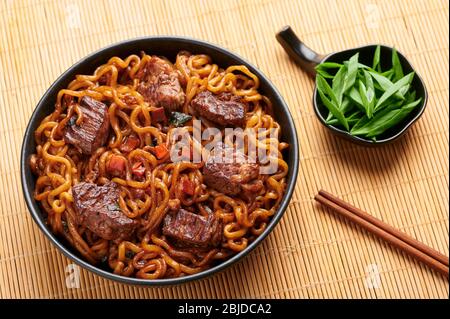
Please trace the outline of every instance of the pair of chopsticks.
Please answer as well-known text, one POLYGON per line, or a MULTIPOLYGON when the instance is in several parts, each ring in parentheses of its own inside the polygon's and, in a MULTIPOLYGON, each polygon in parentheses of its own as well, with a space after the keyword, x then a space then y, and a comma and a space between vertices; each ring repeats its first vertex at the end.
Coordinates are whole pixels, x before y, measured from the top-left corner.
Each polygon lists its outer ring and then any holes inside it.
POLYGON ((439 252, 376 218, 323 190, 319 190, 319 194, 315 195, 315 200, 342 216, 346 218, 389 243, 414 258, 449 278, 449 258, 439 252))

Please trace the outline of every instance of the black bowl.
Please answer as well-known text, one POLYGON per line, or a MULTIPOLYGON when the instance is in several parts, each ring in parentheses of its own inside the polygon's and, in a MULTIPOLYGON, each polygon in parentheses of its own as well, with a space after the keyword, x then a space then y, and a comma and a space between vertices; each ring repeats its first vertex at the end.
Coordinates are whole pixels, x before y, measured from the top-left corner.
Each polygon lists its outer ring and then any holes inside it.
POLYGON ((165 36, 159 37, 144 37, 118 43, 101 49, 78 62, 60 76, 51 86, 40 100, 33 113, 26 129, 21 151, 21 178, 23 191, 27 206, 34 220, 42 231, 59 250, 66 256, 82 267, 106 278, 128 284, 153 286, 160 285, 178 284, 202 278, 222 270, 241 259, 253 250, 271 232, 282 216, 286 209, 291 198, 295 185, 298 171, 299 157, 298 142, 294 123, 287 105, 278 91, 265 75, 264 75, 255 67, 240 57, 223 48, 206 42, 188 38, 165 36), (131 54, 138 54, 142 50, 149 54, 164 55, 173 61, 177 53, 182 50, 187 50, 193 53, 202 53, 211 56, 214 62, 223 67, 239 64, 247 66, 260 80, 260 90, 272 101, 275 111, 275 117, 282 127, 282 139, 291 145, 284 155, 289 167, 286 192, 276 213, 263 233, 243 251, 233 256, 229 259, 215 266, 200 273, 179 278, 148 280, 124 277, 92 265, 87 262, 71 247, 53 234, 46 224, 40 207, 33 197, 33 192, 36 180, 29 168, 28 162, 29 158, 35 151, 34 132, 43 118, 53 111, 58 91, 66 87, 74 78, 76 74, 91 74, 97 66, 105 63, 113 56, 125 57, 131 54))
MULTIPOLYGON (((425 110, 428 98, 427 90, 421 77, 414 69, 412 65, 402 53, 397 51, 404 73, 407 74, 414 71, 415 75, 410 87, 416 90, 416 96, 422 98, 420 104, 402 122, 385 132, 375 140, 352 135, 343 129, 327 124, 326 119, 328 115, 328 109, 323 105, 318 97, 317 86, 314 87, 313 100, 313 106, 315 113, 322 124, 334 134, 361 145, 370 146, 375 146, 390 143, 402 136, 412 124, 418 120, 425 110)), ((359 51, 359 61, 364 64, 368 65, 372 64, 373 57, 377 44, 363 46, 333 53, 324 56, 315 52, 309 48, 298 38, 290 27, 286 25, 277 35, 277 39, 289 55, 303 69, 314 78, 316 74, 315 68, 319 63, 326 62, 334 62, 341 63, 348 59, 359 51)), ((391 64, 385 65, 388 60, 390 64, 393 48, 385 45, 380 45, 380 62, 383 69, 389 68, 391 64)))

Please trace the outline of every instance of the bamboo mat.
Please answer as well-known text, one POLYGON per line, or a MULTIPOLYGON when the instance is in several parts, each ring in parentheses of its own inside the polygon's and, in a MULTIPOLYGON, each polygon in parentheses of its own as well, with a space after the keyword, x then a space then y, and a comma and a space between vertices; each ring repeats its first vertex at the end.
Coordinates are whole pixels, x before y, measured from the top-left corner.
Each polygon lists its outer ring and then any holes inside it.
POLYGON ((449 249, 449 79, 449 9, 447 0, 437 1, 325 1, 321 0, 289 1, 129 1, 23 1, 5 0, 0 5, 0 297, 5 298, 235 298, 449 298, 449 284, 440 276, 349 223, 330 214, 313 202, 312 197, 321 188, 326 189, 448 255, 449 249), (19 152, 26 124, 38 100, 53 81, 72 64, 91 52, 114 42, 139 36, 162 34, 185 35, 217 43, 241 55, 255 64, 268 75, 284 96, 296 121, 300 143, 300 171, 294 196, 284 217, 271 235, 249 256, 240 263, 210 278, 179 286, 156 288, 133 287, 111 282, 81 269, 79 288, 66 288, 67 267, 71 262, 58 252, 40 232, 28 213, 22 196, 19 174, 19 152), (398 143, 374 149, 363 148, 331 136, 315 118, 311 103, 313 82, 289 60, 275 39, 275 32, 288 23, 309 46, 324 53, 370 43, 394 45, 407 56, 425 80, 429 93, 428 106, 423 116, 398 143))

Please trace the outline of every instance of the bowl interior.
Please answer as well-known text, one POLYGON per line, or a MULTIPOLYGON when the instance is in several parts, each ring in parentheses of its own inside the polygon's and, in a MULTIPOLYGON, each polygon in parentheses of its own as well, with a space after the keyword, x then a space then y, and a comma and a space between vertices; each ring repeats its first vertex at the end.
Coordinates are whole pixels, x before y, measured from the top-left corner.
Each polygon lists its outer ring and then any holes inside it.
MULTIPOLYGON (((402 53, 397 51, 403 70, 405 75, 413 71, 416 73, 410 87, 416 91, 416 98, 422 97, 421 103, 410 113, 406 119, 394 127, 388 130, 378 137, 376 141, 357 136, 353 136, 344 130, 340 128, 326 124, 325 121, 328 115, 328 109, 322 104, 318 95, 317 88, 314 89, 313 100, 315 111, 321 122, 335 133, 343 137, 361 144, 372 145, 377 145, 393 141, 404 133, 410 125, 414 123, 422 114, 426 105, 427 99, 427 93, 422 79, 413 68, 411 64, 402 53)), ((357 52, 359 52, 359 62, 371 66, 375 50, 377 45, 369 45, 361 47, 338 52, 326 56, 322 62, 334 62, 341 63, 347 60, 357 52)), ((380 47, 380 62, 382 70, 386 70, 392 67, 391 58, 393 48, 382 45, 380 47)))
POLYGON ((253 66, 238 56, 224 49, 209 43, 188 38, 170 37, 153 37, 149 38, 141 38, 123 42, 102 49, 88 56, 75 64, 58 78, 47 91, 38 104, 31 118, 25 133, 21 155, 21 174, 23 190, 27 205, 35 221, 48 238, 68 257, 85 268, 107 278, 129 284, 146 285, 160 285, 180 283, 201 278, 223 269, 235 262, 255 248, 272 230, 283 214, 292 195, 298 170, 298 144, 296 132, 292 117, 286 104, 277 90, 263 74, 253 66), (202 53, 211 56, 213 62, 223 67, 238 64, 246 65, 260 80, 260 90, 272 101, 275 112, 275 117, 282 127, 282 139, 291 145, 285 153, 285 159, 289 166, 286 192, 277 212, 264 232, 243 251, 235 255, 231 258, 212 268, 197 274, 180 278, 151 280, 122 277, 92 265, 83 260, 74 249, 55 236, 46 225, 38 203, 33 198, 33 193, 36 180, 28 166, 28 159, 35 151, 34 132, 43 118, 52 112, 58 91, 66 87, 76 74, 90 74, 100 65, 107 62, 110 57, 117 56, 124 58, 131 54, 139 54, 142 50, 149 54, 163 55, 173 61, 177 53, 183 50, 187 50, 193 53, 202 53))

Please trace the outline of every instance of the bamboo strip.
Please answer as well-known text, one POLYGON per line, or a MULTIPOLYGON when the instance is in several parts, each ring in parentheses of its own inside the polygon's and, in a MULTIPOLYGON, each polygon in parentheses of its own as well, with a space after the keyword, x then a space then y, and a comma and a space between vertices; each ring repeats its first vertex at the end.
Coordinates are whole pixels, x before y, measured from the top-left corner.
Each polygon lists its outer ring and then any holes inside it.
POLYGON ((36 0, 32 1, 0 1, 0 218, 0 298, 222 298, 449 298, 448 284, 424 266, 393 250, 374 237, 363 234, 350 224, 323 212, 312 200, 318 189, 324 188, 368 211, 377 213, 377 217, 440 251, 448 253, 449 183, 449 103, 449 79, 448 2, 443 0, 360 1, 314 0, 184 1, 182 7, 174 1, 157 1, 144 5, 139 1, 36 0), (18 161, 23 132, 35 105, 46 89, 64 70, 87 54, 111 43, 139 36, 162 34, 185 35, 217 43, 247 58, 269 76, 285 98, 295 119, 300 145, 300 172, 292 201, 284 217, 267 240, 243 261, 213 277, 180 286, 153 288, 127 286, 111 282, 81 269, 80 289, 67 289, 66 284, 66 268, 71 262, 60 254, 38 230, 28 213, 21 193, 18 161), (397 143, 374 149, 363 148, 331 136, 316 119, 310 103, 313 83, 286 55, 275 40, 274 35, 284 24, 290 24, 309 46, 323 53, 376 42, 394 45, 409 57, 424 79, 429 93, 428 107, 420 121, 397 143), (369 267, 378 267, 381 285, 375 289, 368 273, 369 267))

